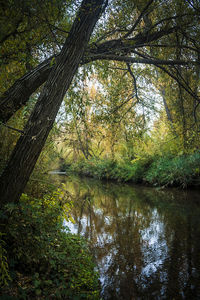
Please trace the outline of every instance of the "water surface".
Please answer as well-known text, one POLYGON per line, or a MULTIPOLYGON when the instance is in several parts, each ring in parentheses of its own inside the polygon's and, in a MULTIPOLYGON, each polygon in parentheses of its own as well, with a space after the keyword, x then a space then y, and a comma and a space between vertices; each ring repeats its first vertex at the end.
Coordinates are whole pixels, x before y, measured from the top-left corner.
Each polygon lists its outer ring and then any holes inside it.
POLYGON ((122 184, 107 183, 91 179, 81 178, 61 177, 56 180, 64 182, 67 190, 72 196, 74 200, 73 216, 76 223, 67 223, 72 232, 80 234, 88 238, 98 266, 102 290, 102 298, 106 300, 115 299, 131 300, 140 299, 200 299, 200 191, 189 191, 185 192, 173 189, 159 190, 152 188, 122 184))

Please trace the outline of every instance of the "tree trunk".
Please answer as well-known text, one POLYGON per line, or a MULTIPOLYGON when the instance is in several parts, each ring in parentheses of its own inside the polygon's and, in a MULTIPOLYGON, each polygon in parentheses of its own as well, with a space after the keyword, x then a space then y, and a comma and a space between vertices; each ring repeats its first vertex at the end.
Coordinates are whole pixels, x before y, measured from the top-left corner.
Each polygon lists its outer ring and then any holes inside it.
POLYGON ((161 94, 162 96, 163 102, 165 109, 165 110, 167 117, 168 121, 172 124, 173 124, 173 121, 170 110, 169 109, 168 105, 166 101, 165 94, 165 89, 163 88, 164 89, 160 89, 161 94))
POLYGON ((0 121, 5 123, 13 116, 16 111, 26 104, 30 97, 32 93, 36 91, 47 79, 49 75, 52 68, 51 63, 53 56, 40 64, 30 72, 26 74, 15 82, 0 98, 0 121))
POLYGON ((105 0, 83 0, 77 16, 73 24, 69 34, 58 58, 50 74, 42 92, 28 121, 24 131, 24 135, 20 137, 16 146, 12 154, 9 162, 1 177, 0 182, 1 189, 0 193, 1 205, 10 202, 18 202, 21 195, 27 183, 51 129, 65 93, 69 87, 73 78, 73 77, 77 70, 85 49, 87 45, 94 27, 100 15, 105 0))
POLYGON ((174 127, 174 124, 172 116, 166 100, 165 93, 165 89, 163 88, 159 90, 161 91, 160 92, 162 96, 163 102, 165 109, 165 110, 167 117, 168 120, 172 130, 173 130, 173 133, 177 136, 178 136, 174 127))

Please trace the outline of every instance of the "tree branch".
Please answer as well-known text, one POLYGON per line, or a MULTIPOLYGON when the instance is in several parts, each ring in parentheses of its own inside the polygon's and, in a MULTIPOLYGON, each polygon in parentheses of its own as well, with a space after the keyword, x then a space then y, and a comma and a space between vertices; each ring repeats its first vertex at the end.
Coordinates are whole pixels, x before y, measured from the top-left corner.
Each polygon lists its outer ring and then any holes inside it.
POLYGON ((150 58, 139 58, 128 56, 123 56, 111 54, 98 54, 96 55, 92 55, 87 57, 85 63, 98 60, 112 60, 125 62, 130 63, 146 64, 155 65, 159 64, 160 65, 167 65, 171 66, 178 65, 186 66, 193 65, 199 65, 200 63, 196 61, 190 60, 186 61, 182 60, 166 60, 150 58))
POLYGON ((2 122, 1 121, 0 125, 2 125, 6 127, 7 128, 20 133, 23 134, 24 134, 24 131, 19 129, 17 129, 2 122))
POLYGON ((139 99, 137 89, 137 84, 136 79, 132 71, 129 63, 127 63, 127 65, 128 71, 133 79, 134 88, 135 90, 135 94, 137 101, 138 103, 139 101, 139 99))
POLYGON ((147 11, 149 7, 153 2, 155 0, 150 0, 147 4, 143 10, 140 14, 138 18, 132 27, 123 37, 123 39, 127 38, 135 29, 140 22, 142 18, 147 11))

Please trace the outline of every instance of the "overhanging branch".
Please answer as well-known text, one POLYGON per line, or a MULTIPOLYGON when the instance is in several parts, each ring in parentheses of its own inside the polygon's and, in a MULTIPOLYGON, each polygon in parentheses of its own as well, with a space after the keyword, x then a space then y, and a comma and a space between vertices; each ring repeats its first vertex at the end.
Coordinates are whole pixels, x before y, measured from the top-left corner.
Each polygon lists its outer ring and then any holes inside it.
POLYGON ((171 66, 178 65, 186 66, 193 65, 200 65, 200 63, 196 61, 190 60, 184 61, 186 60, 164 60, 160 59, 144 58, 137 58, 129 56, 124 56, 109 54, 98 54, 96 55, 92 55, 87 57, 85 63, 98 60, 112 60, 124 62, 133 64, 134 63, 143 64, 156 65, 154 66, 161 65, 167 65, 171 66))
MULTIPOLYGON (((56 63, 56 58, 59 56, 53 56, 46 60, 31 71, 16 81, 13 86, 6 91, 0 98, 0 121, 6 123, 15 112, 20 108, 27 103, 28 100, 32 93, 36 91, 47 79, 51 71, 53 64, 56 63)), ((124 62, 130 64, 140 64, 153 65, 160 68, 166 66, 172 66, 172 67, 180 65, 185 66, 200 65, 199 61, 185 60, 165 60, 157 59, 149 57, 134 57, 116 54, 108 54, 102 53, 94 54, 92 49, 86 52, 81 62, 82 65, 91 62, 99 60, 111 60, 124 62)), ((117 50, 115 46, 115 41, 113 41, 112 50, 113 52, 117 50)), ((168 72, 168 75, 174 79, 177 80, 174 75, 168 72)), ((109 48, 111 45, 109 42, 109 48)), ((105 44, 107 45, 107 41, 105 44)))

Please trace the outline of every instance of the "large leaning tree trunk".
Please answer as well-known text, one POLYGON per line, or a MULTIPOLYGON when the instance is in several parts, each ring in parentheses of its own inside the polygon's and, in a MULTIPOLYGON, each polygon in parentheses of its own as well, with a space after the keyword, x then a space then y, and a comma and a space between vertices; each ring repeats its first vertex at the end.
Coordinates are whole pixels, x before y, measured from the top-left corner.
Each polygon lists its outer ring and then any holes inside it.
POLYGON ((64 96, 72 81, 73 77, 77 70, 85 49, 88 43, 94 27, 102 11, 105 1, 106 0, 83 0, 81 6, 73 24, 69 34, 59 56, 50 74, 42 92, 28 121, 23 133, 25 134, 20 137, 12 154, 9 162, 0 179, 0 206, 11 201, 17 203, 27 183, 51 129, 64 96))

